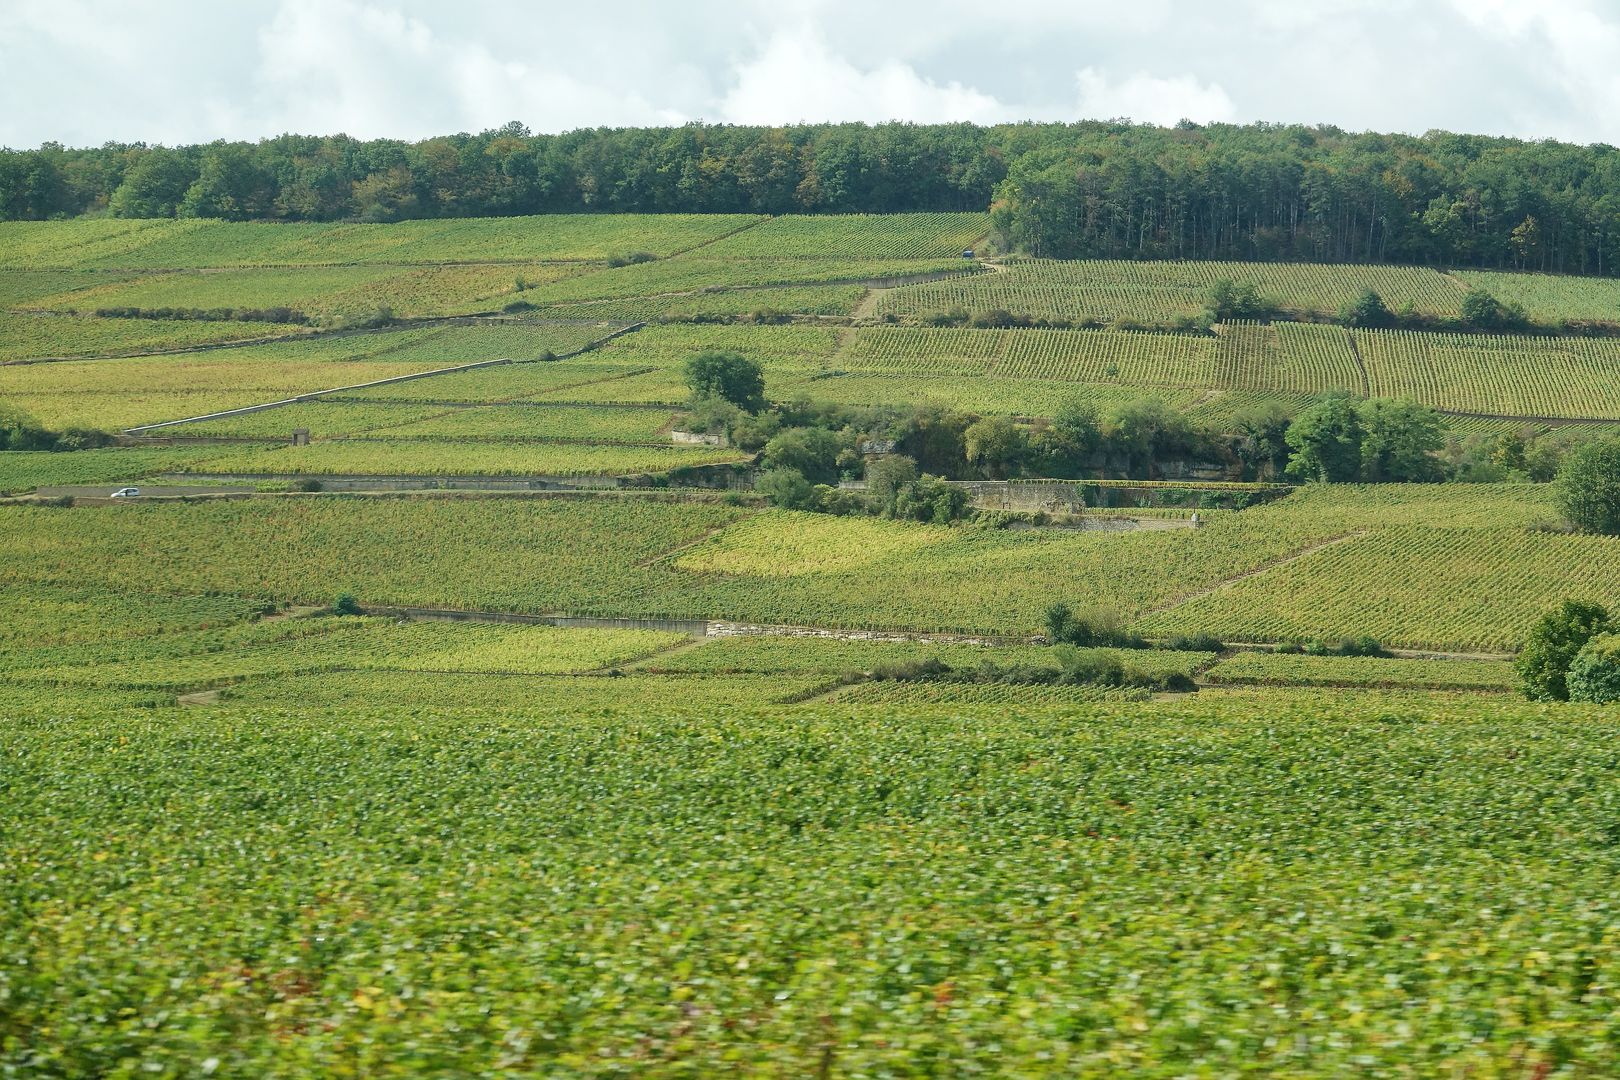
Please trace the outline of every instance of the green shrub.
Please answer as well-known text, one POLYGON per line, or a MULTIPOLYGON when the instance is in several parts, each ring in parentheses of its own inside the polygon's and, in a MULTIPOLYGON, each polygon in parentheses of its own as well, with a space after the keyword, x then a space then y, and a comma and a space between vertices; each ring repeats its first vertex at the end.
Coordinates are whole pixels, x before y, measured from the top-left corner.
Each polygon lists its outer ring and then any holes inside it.
POLYGON ((1605 704, 1620 702, 1620 633, 1605 633, 1592 638, 1573 659, 1567 673, 1568 694, 1571 701, 1605 704))
POLYGON ((893 514, 897 518, 945 525, 961 518, 967 510, 967 494, 962 489, 951 486, 941 479, 926 474, 903 487, 896 495, 893 514))
POLYGON ((841 446, 838 436, 822 428, 796 427, 781 432, 770 439, 764 448, 763 463, 768 470, 795 470, 813 484, 828 484, 836 481, 838 475, 837 460, 841 446))
POLYGON ((807 510, 813 508, 816 496, 815 487, 798 470, 790 468, 777 468, 764 471, 755 482, 755 490, 766 497, 773 506, 785 509, 807 510))
POLYGON ((1344 303, 1338 310, 1338 318, 1345 325, 1358 328, 1386 328, 1394 325, 1396 318, 1380 295, 1372 288, 1364 288, 1357 297, 1344 303))
POLYGON ((1089 649, 1082 649, 1070 646, 1061 646, 1053 651, 1062 669, 1065 682, 1080 685, 1118 686, 1125 685, 1125 667, 1117 658, 1105 652, 1089 649))
POLYGON ((936 657, 922 660, 889 663, 877 665, 868 676, 875 681, 920 681, 939 678, 952 673, 952 669, 936 657))
POLYGON ((1608 438, 1579 447, 1567 455, 1557 473, 1555 492, 1559 509, 1572 524, 1585 531, 1608 535, 1620 535, 1620 438, 1608 438))
POLYGON ((1466 293, 1461 303, 1461 318, 1464 323, 1476 329, 1485 330, 1521 329, 1527 326, 1529 321, 1524 309, 1516 303, 1505 304, 1485 290, 1474 288, 1466 293))
POLYGON ((1234 320, 1267 319, 1275 312, 1275 306, 1261 297, 1255 285, 1249 282, 1235 282, 1230 279, 1222 279, 1212 286, 1206 302, 1206 314, 1213 322, 1226 322, 1234 320))
POLYGON ((1569 699, 1567 676, 1574 660, 1591 640, 1614 629, 1607 609, 1597 604, 1566 600, 1556 609, 1545 614, 1533 627, 1515 660, 1522 691, 1529 699, 1547 701, 1569 699))
POLYGON ((363 613, 356 597, 348 593, 343 593, 338 595, 333 604, 331 610, 332 614, 342 616, 357 616, 363 613))
MULTIPOLYGON (((1370 636, 1365 635, 1355 638, 1327 639, 1316 639, 1306 643, 1300 651, 1310 655, 1322 656, 1373 657, 1388 657, 1392 655, 1378 640, 1370 636)), ((1293 651, 1283 649, 1277 651, 1293 651)))
POLYGON ((738 353, 718 350, 707 350, 690 356, 684 368, 684 378, 695 402, 713 399, 727 401, 750 413, 759 412, 764 406, 765 379, 760 365, 738 353))
POLYGON ((1198 685, 1191 676, 1183 672, 1166 672, 1157 676, 1157 688, 1163 691, 1179 693, 1189 693, 1198 691, 1198 685))
POLYGON ((1113 609, 1098 607, 1076 613, 1066 604, 1059 602, 1049 606, 1046 615, 1047 640, 1050 645, 1064 644, 1083 647, 1149 648, 1149 643, 1144 639, 1123 629, 1123 618, 1113 609))

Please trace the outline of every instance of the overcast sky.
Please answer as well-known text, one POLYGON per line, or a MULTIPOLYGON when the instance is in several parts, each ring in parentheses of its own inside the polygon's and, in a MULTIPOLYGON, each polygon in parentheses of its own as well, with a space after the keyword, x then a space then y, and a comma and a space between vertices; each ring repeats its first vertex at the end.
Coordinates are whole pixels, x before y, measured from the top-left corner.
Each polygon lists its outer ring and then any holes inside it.
POLYGON ((610 0, 524 3, 485 0, 0 0, 0 146, 97 145, 108 140, 174 143, 261 138, 285 132, 407 138, 490 128, 515 119, 544 132, 599 125, 904 119, 921 122, 1128 117, 1140 121, 1295 121, 1418 133, 1432 128, 1620 144, 1620 0, 1027 0, 1011 3, 947 0, 610 0))

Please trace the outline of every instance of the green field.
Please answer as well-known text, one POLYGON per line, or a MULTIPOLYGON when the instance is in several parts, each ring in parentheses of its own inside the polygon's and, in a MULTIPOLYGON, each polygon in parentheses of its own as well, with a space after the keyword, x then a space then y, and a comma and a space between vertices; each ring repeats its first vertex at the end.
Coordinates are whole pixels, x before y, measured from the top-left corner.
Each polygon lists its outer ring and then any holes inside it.
POLYGON ((104 275, 83 275, 85 282, 59 294, 37 299, 27 306, 89 313, 104 308, 261 309, 285 306, 312 317, 334 318, 369 314, 385 306, 396 316, 413 317, 467 313, 496 309, 518 297, 517 280, 531 286, 568 276, 575 268, 558 264, 479 264, 418 267, 378 266, 309 267, 165 272, 109 283, 99 282, 104 275))
POLYGON ((226 342, 293 336, 303 331, 299 327, 265 323, 221 321, 217 322, 144 319, 107 319, 61 316, 0 314, 0 362, 171 352, 226 342))
POLYGON ((0 736, 7 768, 4 946, 5 1060, 71 1076, 159 1061, 171 1071, 438 1073, 559 1070, 572 1075, 906 1073, 926 1059, 987 1071, 1176 1074, 1188 1068, 1318 1075, 1411 1071, 1489 1075, 1536 1069, 1535 1062, 1611 1060, 1615 1018, 1600 974, 1615 962, 1608 912, 1616 899, 1604 791, 1615 786, 1611 723, 1593 713, 1419 699, 1359 705, 1336 698, 1154 706, 1120 701, 1018 709, 841 705, 770 713, 705 704, 533 709, 511 695, 478 708, 393 710, 386 681, 379 700, 327 705, 311 682, 296 698, 186 714, 44 703, 15 714, 0 736))
MULTIPOLYGON (((1551 516, 1544 485, 1310 488, 1267 506, 1211 517, 1204 528, 1127 532, 1003 531, 632 499, 485 501, 472 514, 458 501, 324 497, 316 503, 151 505, 69 512, 4 507, 3 581, 32 585, 139 578, 159 594, 205 588, 277 600, 319 603, 344 590, 376 603, 598 615, 738 619, 770 623, 1023 635, 1039 631, 1045 607, 1055 599, 1110 606, 1150 636, 1208 632, 1235 641, 1271 641, 1370 634, 1390 644, 1415 648, 1509 650, 1549 599, 1566 592, 1620 603, 1620 547, 1608 539, 1537 531, 1551 516)), ((196 472, 281 475, 478 469, 499 476, 596 466, 617 472, 727 458, 725 451, 522 444, 444 449, 440 443, 362 441, 233 453, 194 466, 196 472)))
POLYGON ((1506 691, 1516 687, 1517 679, 1510 663, 1493 660, 1437 660, 1299 655, 1247 652, 1221 661, 1206 674, 1211 683, 1226 685, 1336 686, 1358 688, 1379 688, 1506 691))
POLYGON ((534 675, 577 673, 607 668, 665 649, 682 639, 680 635, 638 630, 567 630, 544 626, 460 625, 427 623, 401 625, 386 619, 303 618, 250 624, 210 631, 164 634, 116 644, 12 651, 0 666, 7 683, 145 690, 193 691, 228 686, 245 680, 348 671, 390 671, 444 674, 534 675))
POLYGON ((1455 316, 1467 287, 1437 271, 1414 267, 1260 263, 1019 260, 1008 261, 1002 272, 973 279, 906 286, 883 295, 877 310, 907 317, 959 307, 971 312, 1001 309, 1036 318, 1075 320, 1088 318, 1106 322, 1128 319, 1155 325, 1200 314, 1213 284, 1223 279, 1254 284, 1264 298, 1291 312, 1330 314, 1365 288, 1375 288, 1393 310, 1409 304, 1421 314, 1455 316))
POLYGON ((1484 289, 1503 301, 1521 304, 1526 310, 1542 318, 1557 320, 1620 322, 1620 283, 1611 278, 1594 277, 1574 278, 1559 275, 1460 270, 1453 275, 1472 287, 1484 289))
POLYGON ((71 452, 18 451, 0 454, 0 493, 23 493, 40 486, 122 483, 140 480, 148 476, 177 471, 219 455, 227 449, 216 446, 172 447, 129 450, 112 448, 71 452))
POLYGON ((917 213, 884 215, 861 214, 776 217, 756 227, 734 233, 703 250, 711 258, 787 258, 826 259, 831 253, 850 259, 956 259, 990 231, 986 215, 969 213, 917 213))
POLYGON ((669 432, 675 415, 664 409, 600 408, 527 404, 456 409, 387 430, 386 437, 412 440, 554 442, 670 445, 669 432))
MULTIPOLYGON (((210 458, 189 471, 211 475, 323 476, 328 475, 397 476, 580 476, 609 477, 666 472, 670 469, 742 461, 747 455, 725 448, 662 445, 618 446, 614 437, 603 441, 568 443, 522 442, 509 445, 456 441, 439 437, 412 438, 410 429, 387 433, 398 437, 317 442, 305 447, 285 447, 241 451, 210 458)), ((613 434, 619 437, 625 429, 619 428, 613 434)))
MULTIPOLYGON (((146 357, 115 369, 59 367, 23 374, 0 372, 0 395, 49 424, 114 429, 187 417, 365 381, 326 363, 366 359, 370 379, 501 357, 523 360, 570 354, 632 322, 658 322, 599 351, 588 362, 660 369, 606 382, 568 370, 483 384, 473 378, 367 392, 379 401, 490 402, 538 395, 582 404, 679 404, 687 395, 675 369, 696 350, 735 348, 763 363, 773 396, 807 395, 852 405, 933 403, 979 412, 1045 417, 1078 397, 1106 410, 1135 397, 1154 396, 1210 424, 1269 401, 1297 411, 1328 390, 1410 399, 1461 415, 1458 432, 1485 425, 1619 419, 1613 339, 1361 331, 1299 323, 1222 325, 1212 334, 1101 330, 945 330, 869 324, 878 317, 908 319, 943 306, 1000 307, 1035 317, 1161 324, 1196 310, 1212 283, 1223 276, 1252 282, 1294 314, 1322 315, 1366 285, 1422 314, 1453 317, 1467 277, 1419 268, 1277 264, 1011 261, 991 271, 960 257, 988 228, 980 214, 750 218, 575 216, 351 225, 96 221, 0 224, 9 269, 0 270, 0 300, 15 308, 90 311, 100 308, 294 308, 328 322, 388 307, 406 318, 495 310, 521 299, 524 319, 410 326, 371 333, 146 357), (939 272, 954 279, 870 291, 861 281, 939 272), (792 314, 790 325, 713 325, 766 310, 792 314), (606 261, 640 250, 655 259, 614 267, 606 261)), ((285 324, 101 318, 3 313, 1 359, 124 356, 309 331, 285 324)), ((1537 317, 1596 318, 1606 295, 1602 281, 1488 273, 1467 279, 1526 303, 1537 317)))
POLYGON ((1620 384, 1613 376, 1620 364, 1620 338, 1519 338, 1504 336, 1432 334, 1397 331, 1358 331, 1355 336, 1373 396, 1408 398, 1440 408, 1466 412, 1576 418, 1620 419, 1620 384))
MULTIPOLYGON (((729 288, 620 299, 561 302, 542 307, 543 314, 559 318, 596 318, 630 320, 720 321, 749 317, 760 312, 847 319, 852 316, 868 293, 863 285, 825 284, 804 286, 729 288)), ((736 266, 739 277, 746 273, 747 263, 736 266)))
MULTIPOLYGON (((492 323, 485 325, 417 328, 359 335, 336 335, 221 349, 207 349, 175 355, 0 367, 0 399, 20 406, 45 424, 117 430, 138 425, 159 423, 284 399, 298 395, 466 364, 502 359, 531 360, 546 354, 568 354, 613 332, 614 325, 559 323, 492 323)), ((218 327, 236 324, 69 319, 48 321, 95 324, 132 321, 144 326, 218 327)), ((398 392, 421 394, 418 384, 404 383, 398 392)))
MULTIPOLYGON (((537 303, 556 303, 648 297, 720 289, 751 289, 879 280, 919 274, 953 273, 970 274, 979 267, 958 257, 948 260, 937 257, 915 258, 902 255, 870 258, 840 254, 821 257, 727 257, 724 253, 730 241, 688 255, 570 277, 526 291, 521 298, 537 303)), ((746 233, 733 239, 740 242, 746 233)))
POLYGON ((311 224, 98 220, 0 223, 0 417, 113 431, 307 397, 86 450, 0 454, 0 1076, 1468 1077, 1599 1080, 1618 1071, 1616 842, 1620 829, 1614 708, 1521 700, 1514 657, 1532 623, 1566 596, 1620 608, 1620 539, 1568 531, 1549 483, 1237 483, 1245 416, 1306 408, 1330 393, 1409 399, 1448 412, 1447 476, 1534 475, 1528 459, 1620 423, 1620 339, 1570 323, 1611 321, 1612 281, 1406 267, 1000 259, 987 215, 610 215, 311 224), (956 491, 898 483, 891 509, 828 485, 795 502, 755 473, 796 450, 777 430, 825 416, 824 478, 857 478, 885 441, 975 480, 982 512, 956 515, 956 491), (692 421, 687 360, 712 349, 756 360, 775 409, 728 427, 739 448, 675 444, 671 432, 692 421), (1370 285, 1394 307, 1451 320, 1470 284, 1522 305, 1543 324, 1534 335, 1350 330, 1319 318, 1370 285), (1078 403, 1099 411, 1098 444, 1167 421, 1139 401, 1210 427, 1146 471, 1054 443, 1078 403), (1173 331, 1221 277, 1254 282, 1289 318, 1173 331), (184 490, 235 480, 242 496, 63 501, 23 495, 37 487, 139 483, 179 475, 184 490), (95 317, 96 308, 265 308, 301 310, 313 325, 95 317), (967 449, 1012 431, 1051 477, 1164 475, 1205 479, 1043 481, 967 449), (925 326, 925 315, 954 305, 1096 328, 925 326), (1370 636, 1391 655, 1323 655, 1370 636), (338 330, 386 305, 402 322, 338 330), (1459 467, 1523 452, 1512 473, 1459 467), (1098 636, 1065 631, 1059 602, 1098 636))
POLYGON ((159 268, 469 263, 478 262, 598 261, 637 250, 664 257, 714 240, 761 219, 737 215, 552 215, 544 217, 408 221, 395 224, 236 223, 204 220, 170 221, 88 220, 58 223, 0 222, 0 246, 5 266, 21 268, 159 268))

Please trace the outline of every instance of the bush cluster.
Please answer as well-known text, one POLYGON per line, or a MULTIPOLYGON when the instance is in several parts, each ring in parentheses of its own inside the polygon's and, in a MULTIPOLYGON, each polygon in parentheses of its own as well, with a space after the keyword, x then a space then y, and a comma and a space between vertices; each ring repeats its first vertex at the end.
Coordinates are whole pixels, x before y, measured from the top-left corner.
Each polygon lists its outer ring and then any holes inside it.
POLYGON ((1149 648, 1150 644, 1143 638, 1124 630, 1122 617, 1116 611, 1106 608, 1095 608, 1082 612, 1077 612, 1064 602, 1056 602, 1049 606, 1045 614, 1046 638, 1048 643, 1085 647, 1106 647, 1141 649, 1149 648))
POLYGON ((1556 497, 1559 508, 1569 522, 1577 528, 1599 534, 1620 536, 1620 439, 1612 437, 1579 447, 1569 454, 1557 474, 1556 497))
MULTIPOLYGON (((684 373, 692 397, 686 422, 693 430, 724 434, 739 449, 762 453, 763 488, 779 506, 839 513, 863 512, 862 499, 814 490, 865 477, 872 495, 863 511, 918 520, 955 520, 964 508, 940 486, 914 482, 934 477, 951 480, 1038 478, 1086 480, 1102 475, 1154 480, 1169 462, 1211 462, 1248 481, 1287 478, 1305 482, 1404 482, 1550 480, 1580 436, 1507 433, 1448 443, 1446 422, 1435 410, 1411 402, 1330 394, 1296 414, 1276 402, 1236 412, 1222 431, 1201 427, 1157 397, 1126 400, 1103 414, 1081 397, 1061 403, 1050 417, 1024 422, 1005 415, 984 416, 930 403, 901 407, 850 406, 803 397, 787 402, 768 402, 762 365, 736 352, 706 351, 691 356, 684 373)), ((1604 460, 1610 519, 1620 531, 1620 449, 1604 460)), ((1195 497, 1189 490, 1173 505, 1228 506, 1205 492, 1195 497)), ((1091 505, 1103 505, 1107 493, 1095 489, 1076 492, 1091 505)))
POLYGON ((1570 700, 1600 704, 1620 703, 1620 632, 1610 632, 1596 636, 1586 643, 1570 663, 1566 679, 1570 700))
POLYGON ((151 308, 129 307, 102 307, 95 310, 96 317, 159 320, 202 321, 239 321, 307 325, 313 321, 302 312, 288 307, 279 306, 264 309, 230 308, 188 308, 166 307, 151 308))
POLYGON ((657 256, 652 253, 644 251, 638 251, 611 256, 605 261, 608 268, 616 268, 656 261, 657 256))
POLYGON ((1118 688, 1140 688, 1170 692, 1194 692, 1197 684, 1186 673, 1149 671, 1126 663, 1106 651, 1063 646, 1052 651, 1058 665, 1000 664, 987 660, 976 667, 957 669, 936 658, 879 665, 869 672, 845 674, 843 682, 882 681, 943 682, 984 685, 1064 685, 1118 688))
POLYGON ((1278 644, 1275 651, 1281 653, 1325 656, 1389 658, 1393 655, 1381 642, 1367 634, 1355 638, 1314 639, 1303 641, 1286 641, 1278 644))
POLYGON ((0 402, 0 451, 68 451, 103 447, 113 443, 113 436, 103 431, 74 427, 58 431, 49 430, 26 411, 0 402))
POLYGON ((1533 701, 1584 701, 1604 703, 1620 700, 1620 644, 1615 644, 1620 628, 1603 605, 1566 599, 1555 609, 1544 614, 1531 629, 1515 661, 1522 692, 1533 701))

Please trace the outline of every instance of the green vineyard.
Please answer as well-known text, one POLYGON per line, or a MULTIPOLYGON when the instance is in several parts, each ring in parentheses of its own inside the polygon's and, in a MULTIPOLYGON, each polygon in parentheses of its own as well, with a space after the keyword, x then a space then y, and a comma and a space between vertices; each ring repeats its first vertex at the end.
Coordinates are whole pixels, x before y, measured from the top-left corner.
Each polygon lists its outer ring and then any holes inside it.
MULTIPOLYGON (((1020 637, 1036 633, 1052 600, 1109 606, 1150 637, 1208 633, 1225 640, 1263 642, 1366 634, 1392 645, 1423 649, 1506 650, 1559 589, 1620 604, 1620 546, 1605 538, 1537 531, 1554 518, 1544 485, 1386 486, 1303 492, 1235 514, 1213 515, 1202 529, 1154 529, 1129 532, 1005 532, 639 499, 487 501, 473 519, 457 501, 387 501, 324 495, 318 503, 151 505, 106 513, 10 507, 1 547, 4 584, 111 583, 136 575, 155 593, 204 588, 297 603, 321 603, 342 588, 374 603, 610 616, 740 620, 774 624, 973 633, 1020 637), (520 574, 483 576, 495 566, 522 567, 520 574)), ((448 445, 439 441, 363 440, 264 450, 223 449, 183 468, 202 474, 539 475, 590 468, 631 471, 736 459, 726 450, 533 443, 448 445)))
POLYGON ((763 219, 739 215, 550 215, 541 217, 400 222, 395 225, 231 222, 204 220, 161 221, 87 220, 57 223, 0 222, 0 244, 4 265, 20 268, 98 268, 161 269, 199 267, 306 266, 603 260, 640 249, 662 257, 715 240, 763 219))
POLYGON ((879 313, 913 316, 959 307, 971 311, 1005 310, 1034 318, 1112 322, 1125 319, 1156 325, 1199 315, 1214 284, 1222 279, 1253 284, 1264 298, 1290 312, 1330 314, 1365 288, 1376 289, 1392 309, 1409 306, 1421 314, 1455 316, 1466 286, 1438 271, 1412 267, 1210 262, 1069 261, 1010 259, 1002 272, 974 279, 908 286, 886 293, 878 303, 879 313))
POLYGON ((1550 475, 1620 425, 1620 346, 1610 322, 1611 281, 1369 265, 1056 261, 1001 257, 988 215, 601 215, 363 223, 90 220, 0 223, 0 441, 0 476, 0 1075, 1147 1076, 1604 1077, 1616 1056, 1613 705, 1519 701, 1521 650, 1534 623, 1566 597, 1620 610, 1620 539, 1574 530, 1550 475), (1441 483, 1302 482, 1284 470, 1303 411, 1341 392, 1358 404, 1336 436, 1358 478, 1379 455, 1411 450, 1441 483), (1537 333, 1347 329, 1324 318, 1369 286, 1399 310, 1454 321, 1470 285, 1527 308, 1537 333), (1217 280, 1249 281, 1283 316, 1203 325, 1197 316, 1217 280), (1369 435, 1388 397, 1450 413, 1394 449, 1369 435), (741 383, 735 408, 694 400, 686 365, 704 351, 741 383), (297 309, 296 323, 212 319, 275 307, 297 309), (953 307, 1013 318, 930 318, 953 307))
POLYGON ((622 688, 639 680, 524 678, 317 675, 222 708, 175 715, 113 705, 30 706, 0 733, 11 793, 0 813, 17 857, 3 887, 22 919, 0 924, 6 947, 31 959, 4 971, 10 1029, 52 1034, 28 1059, 66 1075, 154 1057, 196 1069, 410 1072, 560 1067, 575 1076, 622 1073, 602 1047, 638 1047, 635 1071, 814 1075, 834 1044, 839 1069, 870 1075, 907 1070, 925 1036, 929 1054, 993 1074, 1017 1060, 1079 1074, 1173 1072, 1189 1059, 1316 1076, 1401 1071, 1419 1059, 1436 1071, 1501 1072, 1536 1052, 1606 1061, 1615 1026, 1605 996, 1571 992, 1572 972, 1609 967, 1610 844, 1592 794, 1612 786, 1611 727, 1599 714, 1441 700, 1268 700, 1161 705, 1067 693, 1061 705, 992 701, 969 707, 848 703, 794 710, 734 707, 790 686, 746 676, 622 688), (80 1016, 78 1002, 99 996, 140 1003, 117 1023, 80 1016), (414 692, 449 694, 425 708, 414 692), (454 802, 454 821, 428 811, 454 802))

